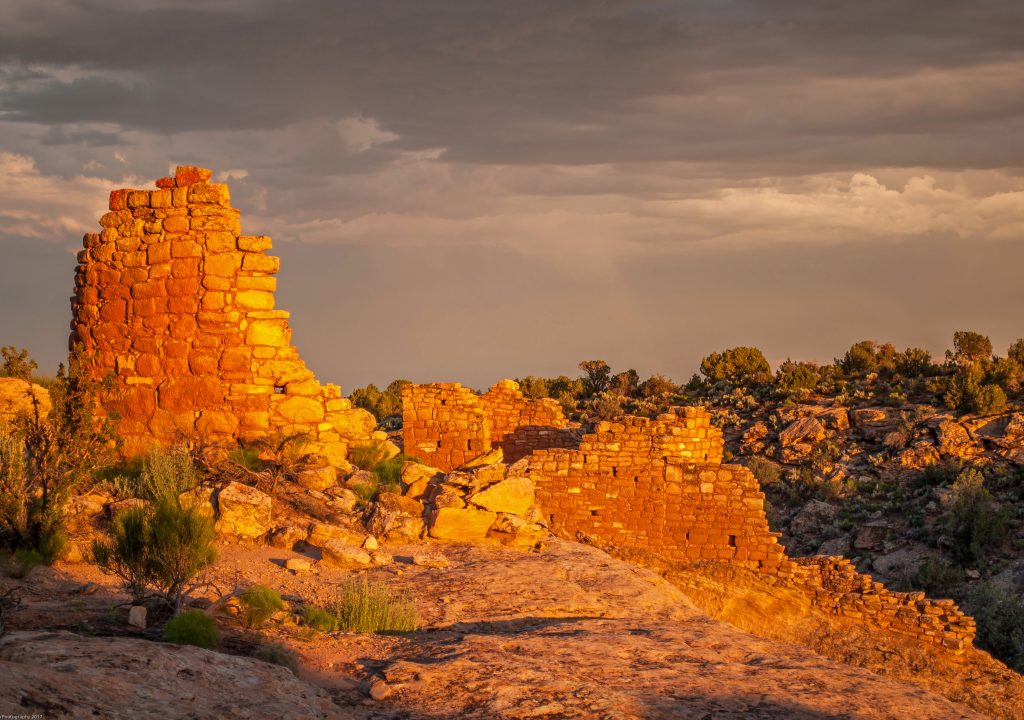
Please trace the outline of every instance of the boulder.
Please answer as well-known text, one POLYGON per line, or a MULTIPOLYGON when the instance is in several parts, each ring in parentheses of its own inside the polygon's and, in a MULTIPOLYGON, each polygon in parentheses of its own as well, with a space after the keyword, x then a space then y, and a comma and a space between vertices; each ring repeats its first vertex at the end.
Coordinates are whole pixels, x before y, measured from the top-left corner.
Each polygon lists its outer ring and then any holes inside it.
POLYGON ((815 417, 805 417, 797 420, 789 425, 779 433, 779 441, 782 447, 786 448, 798 444, 815 444, 825 438, 825 428, 815 417))
POLYGON ((525 477, 510 477, 487 487, 469 498, 470 503, 486 510, 496 513, 506 513, 514 515, 524 515, 529 508, 536 502, 534 481, 525 477))
POLYGON ((377 497, 366 523, 368 531, 378 538, 391 540, 398 539, 414 540, 421 536, 423 529, 423 504, 413 499, 393 493, 382 493, 377 497))
POLYGON ((819 421, 823 424, 826 429, 843 432, 849 429, 850 425, 849 415, 846 409, 841 407, 837 407, 828 410, 818 415, 819 421))
POLYGON ((327 540, 321 549, 323 562, 333 565, 345 567, 350 566, 365 566, 371 563, 370 554, 365 550, 339 539, 327 540))
POLYGON ((817 555, 830 556, 849 556, 851 548, 851 543, 848 536, 844 535, 827 540, 820 545, 817 551, 817 555))
POLYGON ((333 508, 344 513, 349 513, 354 511, 359 501, 359 497, 352 490, 342 487, 335 487, 327 489, 326 493, 333 508))
POLYGON ((952 420, 941 420, 935 429, 938 451, 942 456, 963 459, 974 457, 981 452, 981 448, 974 443, 967 429, 960 424, 952 420))
POLYGON ((429 535, 436 539, 465 542, 471 542, 485 539, 489 530, 494 524, 497 518, 497 513, 475 508, 449 508, 437 508, 430 516, 429 535))
POLYGON ((215 509, 213 503, 213 488, 200 486, 188 491, 184 492, 179 495, 179 504, 184 509, 192 509, 202 516, 212 520, 215 516, 215 509))
POLYGON ((280 527, 274 530, 269 539, 269 544, 274 547, 278 548, 291 550, 300 542, 304 542, 308 535, 308 529, 293 525, 289 525, 280 527))
POLYGON ((271 529, 272 501, 270 496, 252 487, 232 481, 216 494, 217 512, 217 521, 215 527, 217 534, 251 540, 258 538, 266 534, 271 529))
POLYGON ((882 520, 878 520, 867 523, 859 530, 853 544, 854 548, 862 550, 877 551, 883 550, 887 541, 891 537, 893 529, 887 521, 882 520))
POLYGON ((299 485, 305 488, 320 491, 330 488, 338 484, 337 470, 326 457, 319 455, 305 457, 302 467, 296 472, 296 480, 299 485))
POLYGON ((933 444, 927 441, 920 441, 905 449, 899 454, 897 458, 900 465, 909 469, 919 469, 936 464, 940 461, 939 453, 933 444))
POLYGON ((849 418, 851 423, 864 437, 877 441, 898 427, 900 420, 900 414, 894 409, 874 407, 872 408, 860 408, 850 411, 849 418))
POLYGON ((909 580, 913 578, 922 564, 930 556, 930 550, 924 545, 910 545, 872 559, 873 570, 885 581, 909 580))
POLYGON ((147 623, 147 609, 145 606, 137 605, 130 608, 128 616, 128 624, 142 630, 146 629, 147 623))
POLYGON ((438 553, 413 554, 412 564, 416 566, 430 568, 441 569, 450 567, 451 563, 446 557, 438 553))
POLYGON ((816 534, 833 525, 838 515, 838 508, 828 503, 817 500, 811 500, 803 506, 790 523, 789 530, 792 535, 816 534))
POLYGON ((324 547, 330 540, 340 540, 358 546, 363 542, 365 534, 336 525, 320 522, 312 522, 309 527, 308 535, 305 540, 306 544, 317 547, 324 547))
POLYGON ((290 571, 297 574, 301 572, 309 572, 312 566, 309 560, 305 558, 290 558, 285 561, 285 568, 290 571))
POLYGON ((426 494, 431 480, 443 474, 439 469, 417 462, 409 461, 403 464, 401 471, 401 480, 406 489, 403 495, 416 499, 420 499, 426 494))

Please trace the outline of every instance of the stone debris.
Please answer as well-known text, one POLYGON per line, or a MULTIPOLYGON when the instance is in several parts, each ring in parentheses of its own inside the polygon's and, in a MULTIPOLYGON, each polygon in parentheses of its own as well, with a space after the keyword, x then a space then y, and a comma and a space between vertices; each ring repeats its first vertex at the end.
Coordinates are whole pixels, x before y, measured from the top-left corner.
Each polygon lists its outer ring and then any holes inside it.
POLYGON ((329 564, 341 566, 363 566, 371 564, 371 555, 365 550, 338 539, 327 540, 321 549, 322 553, 322 561, 329 564))
POLYGON ((272 526, 272 497, 255 488, 236 482, 230 482, 216 493, 215 499, 217 510, 215 529, 218 534, 245 540, 255 540, 267 534, 272 526))
POLYGON ((128 618, 128 624, 139 629, 146 629, 147 625, 147 608, 144 606, 132 606, 129 611, 128 618))

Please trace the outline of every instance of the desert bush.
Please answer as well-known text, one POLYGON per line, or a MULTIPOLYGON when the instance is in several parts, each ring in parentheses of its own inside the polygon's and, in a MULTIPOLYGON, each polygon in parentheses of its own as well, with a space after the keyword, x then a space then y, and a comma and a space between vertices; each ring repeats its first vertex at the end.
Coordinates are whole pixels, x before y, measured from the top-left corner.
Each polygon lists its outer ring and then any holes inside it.
POLYGON ((174 644, 190 645, 207 649, 215 649, 218 644, 218 635, 215 622, 210 616, 200 610, 190 610, 177 615, 167 622, 163 629, 164 639, 174 644))
POLYGON ((121 579, 127 589, 137 601, 143 598, 150 586, 160 593, 176 611, 180 607, 182 594, 195 576, 214 561, 215 555, 213 544, 214 535, 212 522, 192 509, 180 507, 176 501, 162 500, 152 508, 131 508, 117 515, 111 526, 112 542, 93 542, 93 556, 98 564, 121 579))
POLYGON ((3 359, 3 364, 0 368, 0 376, 16 378, 31 382, 33 373, 38 368, 38 364, 30 357, 28 350, 24 349, 19 349, 13 346, 5 346, 0 349, 0 355, 3 359))
POLYGON ((964 571, 960 566, 947 562, 938 556, 929 556, 921 565, 916 572, 913 582, 914 586, 923 590, 931 596, 940 597, 951 597, 959 586, 964 582, 964 571))
POLYGON ((1015 341, 1009 348, 1007 354, 1007 358, 1016 362, 1022 366, 1024 366, 1024 337, 1015 341))
POLYGON ((584 412, 587 419, 591 422, 605 420, 609 420, 622 415, 625 411, 622 402, 622 397, 612 392, 602 392, 589 400, 586 405, 584 412))
POLYGON ((976 643, 1012 668, 1019 672, 1024 671, 1024 601, 1014 593, 1001 589, 989 582, 985 582, 976 587, 968 596, 967 609, 977 622, 976 643))
POLYGON ((865 340, 854 344, 845 354, 843 358, 835 360, 835 364, 846 377, 861 377, 873 372, 890 371, 896 367, 896 352, 894 346, 890 343, 879 344, 872 340, 865 340))
POLYGON ((778 484, 781 478, 782 470, 779 465, 765 458, 758 456, 753 456, 748 459, 746 463, 747 467, 754 475, 762 487, 768 487, 778 484))
POLYGON ((294 653, 282 645, 275 643, 261 643, 253 654, 255 658, 265 662, 286 668, 296 675, 298 674, 299 665, 296 657, 294 653))
POLYGON ((263 585, 253 585, 242 593, 239 598, 245 607, 243 614, 243 619, 247 627, 257 629, 267 622, 274 614, 285 609, 286 605, 280 594, 275 590, 263 585))
POLYGON ((623 372, 615 374, 611 379, 609 385, 610 390, 619 395, 627 397, 635 397, 639 396, 640 381, 638 373, 635 369, 629 369, 623 372))
POLYGON ((374 476, 374 482, 361 484, 356 487, 350 488, 364 501, 369 502, 380 492, 401 492, 401 468, 408 461, 421 462, 402 453, 388 459, 388 449, 384 442, 377 441, 372 443, 355 447, 350 450, 349 461, 358 468, 371 472, 374 476))
POLYGON ((952 550, 955 558, 963 563, 977 563, 983 560, 987 550, 1004 539, 1007 531, 1007 513, 996 505, 990 492, 985 488, 983 475, 975 469, 968 469, 959 473, 946 499, 947 509, 944 519, 945 528, 953 543, 952 550))
POLYGON ((639 386, 640 394, 645 398, 654 398, 672 394, 678 392, 678 387, 672 379, 666 376, 659 374, 653 374, 639 386))
POLYGON ((992 414, 1002 412, 1006 406, 1006 394, 998 385, 984 382, 984 371, 979 364, 969 364, 961 367, 947 380, 943 400, 948 407, 962 413, 992 414))
POLYGON ((355 390, 351 393, 350 398, 354 406, 365 409, 372 413, 379 421, 387 417, 402 414, 402 402, 401 397, 402 387, 411 381, 403 379, 397 379, 391 382, 382 392, 373 384, 355 390))
POLYGON ((10 556, 6 569, 6 574, 14 578, 20 579, 24 578, 36 567, 45 563, 45 558, 38 550, 32 549, 19 549, 10 556))
POLYGON ((771 368, 760 349, 753 347, 735 347, 719 353, 715 352, 703 358, 699 370, 711 383, 725 382, 742 387, 753 387, 771 380, 771 368))
POLYGON ((190 453, 183 447, 172 447, 165 449, 161 448, 153 451, 145 458, 141 473, 138 479, 137 496, 155 502, 166 500, 177 502, 178 497, 183 493, 195 488, 199 481, 199 475, 190 453))
POLYGON ((991 341, 988 337, 974 331, 955 331, 953 338, 954 350, 945 352, 948 359, 960 365, 981 363, 992 359, 993 347, 991 341))
POLYGON ((331 632, 338 629, 338 621, 334 614, 316 606, 308 605, 304 605, 300 611, 300 617, 303 624, 308 627, 318 632, 331 632))
POLYGON ((16 420, 13 432, 0 442, 0 538, 10 549, 29 548, 38 550, 49 564, 57 558, 64 543, 65 509, 75 489, 98 469, 111 461, 114 447, 113 427, 109 419, 101 420, 93 416, 100 385, 85 380, 78 371, 78 356, 76 352, 69 373, 62 366, 51 390, 51 411, 44 416, 35 402, 32 412, 16 420))
POLYGON ((603 360, 586 360, 579 363, 578 367, 584 374, 582 379, 585 394, 589 396, 594 396, 608 389, 611 383, 611 369, 607 362, 603 360))
POLYGON ((797 362, 787 359, 779 367, 776 373, 775 381, 776 389, 785 394, 791 394, 803 391, 811 391, 815 389, 819 381, 819 374, 817 364, 806 362, 797 362))
POLYGON ((414 602, 410 595, 396 592, 382 582, 372 582, 365 578, 348 580, 341 586, 338 599, 330 609, 336 620, 339 630, 364 633, 395 633, 410 632, 416 629, 414 602))
POLYGON ((916 378, 935 373, 936 369, 930 351, 920 348, 908 348, 895 356, 895 369, 903 378, 916 378))

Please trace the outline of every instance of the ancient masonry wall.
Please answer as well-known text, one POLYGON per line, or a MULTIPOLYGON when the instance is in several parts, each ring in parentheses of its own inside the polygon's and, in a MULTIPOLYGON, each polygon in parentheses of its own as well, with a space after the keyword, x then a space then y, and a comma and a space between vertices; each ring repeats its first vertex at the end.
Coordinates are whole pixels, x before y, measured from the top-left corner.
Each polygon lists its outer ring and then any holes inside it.
POLYGON ((909 636, 958 652, 969 645, 974 635, 974 623, 949 600, 927 601, 921 593, 894 593, 856 571, 847 559, 837 557, 791 560, 768 525, 764 510, 764 496, 751 472, 742 466, 721 464, 723 448, 721 431, 710 426, 710 416, 696 408, 686 408, 651 419, 630 417, 598 424, 594 433, 585 435, 577 449, 552 449, 536 451, 512 469, 535 480, 538 500, 553 530, 569 537, 583 536, 606 547, 650 553, 672 562, 718 561, 752 569, 777 582, 790 582, 805 591, 819 609, 849 620, 909 636))
POLYGON ((118 429, 127 456, 148 450, 153 445, 180 442, 183 438, 201 436, 210 441, 249 441, 277 434, 307 434, 310 449, 322 452, 334 465, 343 466, 349 444, 366 440, 376 424, 372 414, 352 407, 336 385, 321 385, 290 343, 289 313, 274 307, 279 258, 265 254, 272 244, 269 237, 242 235, 238 211, 230 206, 229 186, 210 182, 211 170, 179 166, 174 176, 157 180, 157 190, 117 190, 111 193, 108 213, 100 219, 101 233, 85 235, 76 273, 71 344, 84 350, 86 367, 96 379, 113 373, 116 386, 103 407, 118 414, 118 429))
POLYGON ((576 446, 579 437, 567 428, 569 424, 556 401, 548 399, 531 401, 525 398, 513 380, 502 380, 481 396, 458 383, 438 383, 427 385, 407 385, 403 387, 403 432, 405 452, 443 470, 454 469, 495 448, 501 448, 506 461, 515 461, 537 448, 576 446))

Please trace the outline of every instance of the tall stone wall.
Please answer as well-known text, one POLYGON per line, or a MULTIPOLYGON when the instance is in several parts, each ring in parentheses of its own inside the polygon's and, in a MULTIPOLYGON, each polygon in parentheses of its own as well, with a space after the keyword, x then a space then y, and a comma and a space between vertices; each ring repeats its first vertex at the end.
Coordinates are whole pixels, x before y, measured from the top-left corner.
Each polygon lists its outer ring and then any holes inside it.
POLYGON ((179 166, 174 176, 157 180, 155 190, 116 190, 110 194, 109 212, 100 219, 101 232, 86 235, 76 271, 71 344, 83 350, 85 366, 95 379, 113 374, 115 387, 103 406, 119 416, 117 427, 126 455, 147 451, 152 445, 179 442, 182 438, 201 436, 210 441, 249 441, 278 434, 306 434, 310 449, 324 453, 333 464, 343 466, 349 444, 367 439, 376 424, 372 414, 352 407, 336 385, 321 385, 292 346, 289 313, 274 306, 279 259, 266 253, 272 247, 270 237, 241 234, 240 212, 231 207, 228 185, 211 183, 211 170, 179 166))
POLYGON ((503 380, 496 384, 485 394, 479 395, 458 383, 438 383, 426 385, 405 385, 402 390, 403 410, 403 435, 406 453, 443 470, 454 469, 495 448, 501 448, 507 462, 517 460, 537 448, 574 446, 579 440, 574 433, 563 431, 569 425, 558 403, 551 399, 528 400, 522 394, 517 383, 511 380, 503 380))
POLYGON ((491 449, 489 421, 474 392, 458 383, 436 383, 427 385, 405 384, 402 389, 404 452, 437 468, 448 470, 459 467, 491 449))
POLYGON ((810 596, 813 604, 824 612, 957 652, 970 645, 975 633, 974 622, 949 600, 928 600, 920 593, 894 593, 855 570, 850 562, 842 557, 789 558, 770 529, 764 511, 764 495, 752 473, 743 466, 721 464, 723 448, 721 431, 710 426, 710 416, 697 408, 683 408, 652 420, 632 416, 598 424, 594 433, 585 435, 577 449, 537 450, 510 469, 510 473, 523 474, 535 482, 538 501, 554 532, 571 537, 581 536, 608 548, 638 552, 676 563, 722 562, 752 569, 775 582, 789 582, 810 596))

